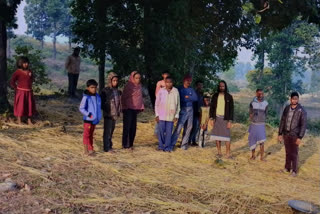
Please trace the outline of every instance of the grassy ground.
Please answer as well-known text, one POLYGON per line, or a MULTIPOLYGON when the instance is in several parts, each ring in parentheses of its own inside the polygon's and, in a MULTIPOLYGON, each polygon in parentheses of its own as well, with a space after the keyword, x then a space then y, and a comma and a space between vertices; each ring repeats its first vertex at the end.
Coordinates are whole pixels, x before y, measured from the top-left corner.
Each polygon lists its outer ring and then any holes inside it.
POLYGON ((202 149, 193 147, 186 151, 178 149, 172 153, 166 153, 155 151, 157 140, 153 135, 154 125, 151 112, 147 111, 139 116, 138 128, 134 151, 121 150, 121 121, 117 124, 114 139, 115 154, 107 154, 102 152, 102 126, 98 125, 95 135, 95 148, 98 153, 96 157, 83 157, 82 152, 82 126, 81 117, 77 110, 78 102, 72 102, 63 98, 37 102, 41 120, 34 128, 3 122, 0 126, 0 183, 8 176, 18 183, 20 190, 12 192, 0 193, 0 213, 241 213, 245 214, 274 213, 288 214, 293 212, 287 207, 287 201, 291 199, 307 200, 320 205, 319 174, 319 137, 307 136, 304 140, 304 144, 300 149, 300 175, 295 178, 277 172, 284 167, 284 147, 276 142, 276 130, 268 127, 268 141, 266 145, 266 163, 258 161, 249 161, 249 153, 247 143, 247 127, 240 124, 234 124, 232 131, 232 150, 236 160, 225 160, 221 163, 217 163, 215 158, 216 150, 214 143, 210 143, 206 148, 202 149), (30 192, 26 186, 31 186, 30 192))

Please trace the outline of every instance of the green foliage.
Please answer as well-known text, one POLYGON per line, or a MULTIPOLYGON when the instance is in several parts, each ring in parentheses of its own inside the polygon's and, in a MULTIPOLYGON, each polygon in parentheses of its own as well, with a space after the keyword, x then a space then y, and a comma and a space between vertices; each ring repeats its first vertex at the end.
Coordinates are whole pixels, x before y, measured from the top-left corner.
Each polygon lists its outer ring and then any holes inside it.
POLYGON ((248 105, 242 104, 236 101, 234 103, 234 121, 237 123, 249 124, 249 103, 248 105))
POLYGON ((320 133, 319 134, 320 126, 320 120, 309 120, 308 119, 307 128, 311 133, 315 135, 319 135, 320 133))
POLYGON ((262 88, 268 93, 273 104, 276 104, 272 107, 281 107, 288 99, 288 94, 292 91, 304 92, 302 81, 296 77, 303 77, 303 74, 306 69, 306 61, 304 57, 300 57, 297 53, 298 49, 302 47, 306 47, 316 40, 318 33, 317 26, 298 20, 291 25, 280 32, 269 35, 267 38, 261 39, 255 51, 255 56, 259 59, 256 65, 256 70, 250 71, 247 75, 250 89, 262 88), (265 54, 268 54, 269 68, 264 68, 265 54))
POLYGON ((49 83, 50 81, 48 78, 45 67, 45 65, 42 60, 43 60, 43 57, 40 50, 36 50, 29 46, 17 46, 15 49, 15 55, 13 55, 13 59, 8 59, 8 77, 11 77, 13 73, 17 69, 16 64, 17 59, 21 56, 25 56, 29 58, 30 64, 29 66, 31 71, 33 72, 35 79, 33 85, 34 90, 37 92, 41 91, 40 90, 39 86, 49 83))

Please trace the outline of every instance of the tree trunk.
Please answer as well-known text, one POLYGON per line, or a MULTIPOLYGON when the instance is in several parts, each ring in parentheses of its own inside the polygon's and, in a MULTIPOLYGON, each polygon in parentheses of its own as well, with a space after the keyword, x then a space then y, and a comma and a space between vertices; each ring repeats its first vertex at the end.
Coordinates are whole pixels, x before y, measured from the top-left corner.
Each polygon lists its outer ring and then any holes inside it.
POLYGON ((9 108, 9 103, 7 99, 7 54, 6 50, 7 46, 7 39, 6 22, 4 21, 0 21, 0 113, 2 113, 6 112, 9 108))
POLYGON ((151 13, 151 9, 152 5, 151 1, 145 0, 144 3, 144 50, 145 66, 146 82, 149 95, 152 106, 153 107, 154 107, 156 98, 155 95, 155 84, 153 80, 155 77, 152 76, 153 70, 153 58, 155 50, 151 48, 149 35, 151 31, 149 28, 152 27, 151 13))
POLYGON ((56 48, 56 35, 54 32, 53 39, 53 59, 56 60, 57 51, 56 48))
POLYGON ((69 52, 71 52, 72 48, 72 41, 70 36, 69 38, 68 44, 69 46, 69 52))
POLYGON ((41 49, 45 48, 44 47, 44 38, 40 41, 41 43, 41 49))
POLYGON ((99 59, 99 67, 98 65, 99 73, 99 94, 101 91, 105 86, 105 69, 106 55, 105 50, 101 50, 100 56, 99 59))
POLYGON ((7 57, 10 58, 11 58, 11 42, 9 37, 7 40, 7 57))

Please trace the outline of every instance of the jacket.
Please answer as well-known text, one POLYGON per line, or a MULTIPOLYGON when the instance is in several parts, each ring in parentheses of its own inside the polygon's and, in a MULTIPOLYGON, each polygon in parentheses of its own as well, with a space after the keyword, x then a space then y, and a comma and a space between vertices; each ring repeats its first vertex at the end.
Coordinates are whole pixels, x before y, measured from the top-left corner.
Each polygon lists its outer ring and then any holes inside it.
MULTIPOLYGON (((233 120, 234 114, 234 103, 232 95, 226 92, 225 95, 225 111, 224 120, 233 120)), ((219 94, 220 93, 215 93, 212 98, 211 104, 210 107, 210 118, 215 119, 216 117, 217 102, 219 94)))
POLYGON ((113 88, 111 84, 112 80, 114 77, 118 77, 115 73, 111 72, 110 72, 108 76, 108 81, 107 79, 108 87, 102 89, 100 96, 101 96, 101 108, 103 111, 103 116, 106 117, 111 118, 115 120, 120 116, 121 110, 121 91, 116 88, 113 88))
POLYGON ((87 90, 86 90, 83 95, 79 108, 80 111, 83 115, 83 119, 85 123, 90 123, 95 125, 98 124, 102 117, 101 110, 101 99, 99 95, 99 94, 96 93, 95 95, 90 95, 87 90))
POLYGON ((197 94, 194 89, 190 87, 186 88, 183 86, 182 86, 178 88, 180 97, 180 104, 181 108, 186 107, 193 107, 193 102, 196 102, 198 99, 197 94), (185 98, 185 96, 189 96, 189 98, 185 98))
POLYGON ((292 118, 290 128, 290 132, 286 131, 286 125, 288 113, 291 107, 289 106, 291 105, 286 106, 286 107, 283 112, 280 123, 279 130, 279 135, 286 135, 295 136, 301 139, 304 137, 307 125, 307 114, 303 107, 299 104, 298 104, 295 110, 292 118))

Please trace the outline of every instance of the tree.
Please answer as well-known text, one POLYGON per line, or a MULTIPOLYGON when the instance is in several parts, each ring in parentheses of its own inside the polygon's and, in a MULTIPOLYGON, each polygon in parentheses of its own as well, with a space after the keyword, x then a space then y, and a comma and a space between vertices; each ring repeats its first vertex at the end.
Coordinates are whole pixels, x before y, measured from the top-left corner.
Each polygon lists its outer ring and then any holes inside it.
POLYGON ((256 57, 266 54, 269 62, 268 65, 271 69, 266 69, 264 65, 264 60, 258 60, 256 66, 256 70, 250 72, 247 76, 251 88, 262 88, 271 95, 269 100, 275 110, 279 113, 283 105, 288 100, 288 94, 292 91, 298 91, 302 94, 304 91, 302 81, 297 78, 293 78, 293 76, 302 77, 304 72, 307 68, 305 67, 307 62, 305 58, 297 54, 299 49, 307 46, 315 40, 318 35, 318 28, 313 24, 309 24, 301 20, 297 20, 288 27, 277 33, 272 34, 268 37, 264 38, 257 47, 264 47, 262 48, 257 48, 255 52, 256 57))
POLYGON ((21 0, 13 0, 9 1, 0 1, 0 113, 6 112, 9 108, 9 104, 7 98, 7 74, 6 76, 7 68, 7 28, 12 22, 16 13, 18 5, 21 3, 21 0))
POLYGON ((40 41, 43 47, 43 41, 45 36, 49 36, 52 37, 53 47, 53 58, 56 59, 57 52, 56 48, 57 38, 58 36, 63 35, 70 36, 70 17, 69 8, 70 0, 49 0, 51 1, 43 0, 27 0, 28 5, 25 8, 25 16, 28 27, 27 33, 31 34, 35 38, 40 41))
POLYGON ((48 20, 48 16, 45 9, 44 11, 44 9, 46 6, 46 1, 40 0, 27 0, 26 2, 27 4, 24 9, 24 14, 27 25, 27 32, 25 33, 32 35, 33 37, 41 42, 41 48, 43 48, 44 44, 44 39, 47 34, 48 34, 48 30, 50 26, 50 24, 48 20))

